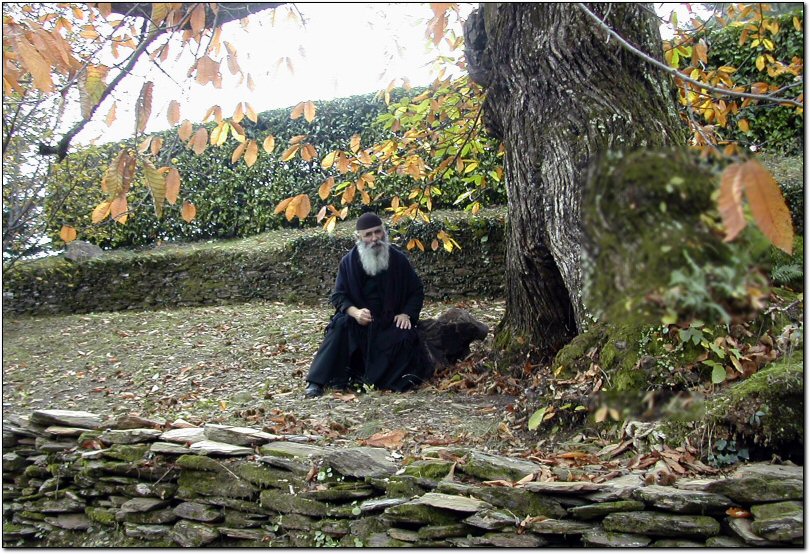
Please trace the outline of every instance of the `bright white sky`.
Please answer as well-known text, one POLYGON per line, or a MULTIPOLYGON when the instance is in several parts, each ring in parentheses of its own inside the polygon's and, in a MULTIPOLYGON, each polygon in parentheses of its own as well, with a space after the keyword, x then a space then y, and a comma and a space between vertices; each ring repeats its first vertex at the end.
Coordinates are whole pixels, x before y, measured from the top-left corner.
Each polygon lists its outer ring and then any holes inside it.
MULTIPOLYGON (((131 136, 134 124, 133 106, 144 80, 153 80, 155 84, 151 118, 146 132, 156 132, 168 128, 166 113, 170 100, 177 99, 181 102, 181 120, 187 118, 197 125, 211 105, 220 105, 224 117, 231 117, 238 102, 248 101, 258 113, 271 109, 292 106, 300 101, 329 99, 373 92, 385 88, 393 78, 408 77, 413 86, 424 85, 432 81, 431 63, 436 54, 425 37, 426 21, 433 15, 427 4, 306 3, 297 5, 306 21, 304 29, 298 20, 288 21, 286 6, 277 9, 274 22, 271 9, 251 17, 245 30, 237 21, 223 26, 223 39, 235 45, 242 70, 251 74, 256 85, 253 93, 222 65, 223 88, 217 90, 211 85, 201 86, 184 77, 192 62, 190 56, 175 61, 179 48, 174 48, 164 66, 172 79, 148 64, 140 64, 136 71, 139 78, 125 79, 114 94, 117 104, 117 119, 110 128, 103 122, 113 102, 108 98, 97 112, 95 119, 77 137, 77 143, 116 141, 131 136), (292 58, 294 71, 291 75, 285 64, 278 68, 276 61, 284 57, 292 58)), ((677 4, 656 4, 659 13, 668 15, 677 4)), ((679 17, 687 18, 685 7, 680 4, 679 17)), ((465 16, 473 5, 466 5, 462 11, 465 16)))
MULTIPOLYGON (((209 107, 216 104, 222 107, 224 117, 231 117, 238 102, 247 100, 258 113, 270 109, 292 106, 303 100, 319 100, 369 93, 385 88, 393 78, 408 77, 413 85, 424 85, 432 80, 430 66, 436 54, 430 52, 425 34, 425 21, 433 15, 427 4, 297 4, 305 20, 305 27, 287 19, 288 7, 277 8, 275 22, 271 20, 272 10, 250 17, 248 27, 244 30, 237 21, 223 26, 223 38, 237 47, 240 66, 245 73, 251 73, 256 86, 253 92, 222 64, 223 87, 217 90, 210 84, 203 87, 184 78, 192 60, 189 56, 174 62, 179 49, 172 50, 165 65, 172 67, 169 73, 177 76, 176 82, 147 65, 138 66, 138 75, 155 81, 152 113, 147 132, 159 131, 167 128, 166 110, 171 99, 178 99, 181 104, 181 118, 199 123, 209 107), (285 63, 279 67, 276 62, 283 57, 291 57, 294 73, 290 73, 285 63)), ((117 101, 117 119, 109 129, 103 121, 113 102, 109 99, 101 106, 94 121, 86 127, 78 137, 79 142, 120 140, 132 134, 134 117, 127 107, 133 105, 144 79, 124 80, 115 94, 117 101)))

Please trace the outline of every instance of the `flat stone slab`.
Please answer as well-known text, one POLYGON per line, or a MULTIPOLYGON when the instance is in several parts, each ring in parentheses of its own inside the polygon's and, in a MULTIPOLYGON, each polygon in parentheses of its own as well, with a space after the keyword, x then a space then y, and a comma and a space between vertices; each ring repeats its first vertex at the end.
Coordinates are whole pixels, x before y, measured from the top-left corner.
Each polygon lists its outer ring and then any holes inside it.
POLYGON ((184 444, 192 444, 206 439, 203 428, 199 427, 182 427, 184 428, 172 429, 161 434, 159 438, 160 441, 170 442, 184 444))
POLYGON ((263 490, 260 494, 260 503, 261 507, 277 512, 298 514, 316 517, 325 517, 328 512, 328 506, 324 503, 275 490, 263 490))
POLYGON ((163 507, 168 505, 168 501, 156 498, 141 497, 139 498, 134 498, 125 502, 120 508, 124 513, 139 513, 146 512, 163 507))
POLYGON ((45 427, 50 426, 57 426, 74 427, 90 429, 97 429, 101 427, 103 422, 99 415, 90 412, 82 411, 60 410, 35 410, 32 414, 30 419, 31 423, 45 427))
POLYGON ((754 533, 766 539, 779 542, 792 542, 802 539, 804 535, 803 518, 803 507, 799 502, 790 501, 771 504, 752 506, 751 510, 755 518, 751 525, 754 533))
POLYGON ((162 434, 161 430, 142 428, 137 429, 111 430, 106 431, 99 437, 102 443, 109 444, 132 444, 156 441, 162 434))
POLYGON ((124 529, 125 535, 128 537, 146 540, 157 540, 165 538, 172 527, 165 525, 142 525, 130 523, 124 523, 124 529))
POLYGON ((30 507, 26 506, 26 510, 31 511, 36 511, 44 513, 68 513, 79 512, 83 513, 86 505, 85 502, 67 497, 59 500, 45 500, 38 504, 30 507))
POLYGON ((260 453, 264 455, 291 458, 296 458, 300 457, 307 458, 316 456, 320 457, 325 455, 332 449, 311 445, 288 441, 276 441, 260 446, 260 453))
POLYGON ((645 506, 644 502, 633 500, 619 500, 617 501, 591 504, 569 508, 568 511, 574 519, 587 520, 598 518, 614 512, 621 512, 640 511, 644 510, 645 506))
POLYGON ((474 513, 487 508, 492 508, 491 504, 474 498, 431 492, 429 492, 416 499, 414 502, 431 506, 438 508, 460 512, 474 513))
POLYGON ((648 505, 665 511, 688 514, 705 514, 722 512, 734 505, 731 499, 723 495, 700 491, 683 490, 664 486, 652 485, 639 488, 633 492, 633 498, 642 501, 648 505))
POLYGON ((212 508, 208 505, 195 502, 184 502, 173 508, 173 512, 180 518, 203 522, 213 522, 222 519, 222 515, 219 510, 212 508))
POLYGON ((515 527, 521 522, 513 515, 501 510, 487 510, 485 509, 463 520, 466 524, 487 530, 498 530, 510 527, 515 527))
POLYGON ((602 487, 598 492, 588 493, 582 497, 593 502, 608 502, 620 500, 627 500, 632 498, 632 493, 637 489, 644 486, 643 478, 640 474, 633 473, 600 483, 602 487))
POLYGON ((359 507, 362 513, 366 514, 386 510, 384 509, 411 501, 409 498, 383 498, 381 499, 368 500, 360 503, 359 507))
POLYGON ((709 548, 731 548, 746 547, 747 545, 737 538, 733 537, 719 535, 706 539, 705 546, 709 548))
POLYGON ((398 540, 408 542, 417 542, 419 539, 418 533, 416 531, 393 527, 388 529, 387 529, 386 533, 392 538, 398 540))
POLYGON ((745 477, 727 479, 711 483, 706 491, 726 496, 737 503, 746 504, 792 500, 802 500, 804 495, 803 486, 803 480, 787 477, 782 477, 749 475, 745 477))
POLYGON ((523 460, 471 450, 467 462, 457 468, 464 473, 478 478, 485 481, 494 480, 502 480, 517 481, 542 469, 540 465, 523 460))
POLYGON ((598 524, 579 521, 552 519, 551 518, 542 521, 529 523, 528 527, 532 532, 541 534, 564 535, 581 535, 586 532, 598 528, 598 524))
POLYGON ((157 429, 166 426, 166 421, 162 419, 153 419, 132 415, 124 415, 105 422, 104 426, 111 429, 126 429, 149 428, 157 429))
POLYGON ((204 427, 204 434, 208 440, 227 443, 239 446, 253 446, 279 440, 283 438, 279 435, 275 435, 264 432, 258 429, 247 427, 239 427, 215 424, 206 424, 204 427))
POLYGON ((357 447, 335 450, 325 455, 324 463, 343 476, 361 478, 372 477, 386 477, 395 473, 398 469, 397 465, 387 459, 388 452, 385 448, 365 447, 357 447))
POLYGON ((76 427, 70 427, 53 425, 45 428, 44 432, 50 435, 57 437, 77 437, 91 429, 76 427))
POLYGON ((158 441, 151 444, 150 451, 159 454, 174 454, 179 455, 191 453, 191 449, 176 443, 158 441))
POLYGON ((702 542, 692 541, 688 540, 670 539, 660 539, 649 545, 650 547, 659 548, 701 548, 706 545, 702 542))
POLYGON ((472 537, 469 546, 491 546, 499 548, 536 548, 548 544, 548 541, 535 535, 527 534, 519 534, 512 532, 491 532, 479 537, 472 537))
POLYGON ((635 533, 659 537, 692 538, 704 538, 720 534, 720 525, 718 521, 708 516, 694 515, 680 515, 638 511, 636 512, 617 512, 609 514, 602 520, 602 526, 607 531, 626 533, 635 533))
POLYGON ((544 495, 527 493, 523 488, 474 486, 464 485, 453 482, 441 482, 437 488, 436 492, 474 497, 506 510, 522 518, 528 516, 544 516, 550 518, 563 518, 567 513, 558 500, 544 495))
POLYGON ((49 517, 45 518, 46 522, 56 527, 69 530, 85 530, 90 528, 91 523, 89 519, 85 514, 72 513, 70 514, 61 514, 55 517, 49 517))
POLYGON ((759 477, 773 479, 794 479, 803 480, 803 467, 801 466, 772 464, 768 463, 754 463, 739 467, 731 477, 740 478, 759 477))
POLYGON ((603 484, 581 481, 568 482, 560 481, 551 481, 547 482, 530 482, 523 485, 524 489, 532 492, 548 494, 573 495, 578 495, 584 492, 594 492, 602 490, 604 486, 603 484))
POLYGON ((187 547, 197 548, 214 541, 219 537, 219 532, 215 529, 206 525, 185 520, 180 520, 174 526, 169 533, 169 538, 182 547, 187 547))
POLYGON ((431 525, 421 527, 418 531, 418 535, 421 540, 436 540, 451 537, 459 537, 466 536, 469 532, 471 528, 467 525, 463 523, 455 523, 457 524, 431 526, 431 525))
POLYGON ((250 455, 254 453, 253 449, 248 447, 238 446, 225 443, 207 440, 204 440, 193 443, 189 448, 193 453, 209 455, 239 456, 250 455))
POLYGON ((311 467, 311 463, 304 462, 289 458, 278 456, 262 456, 257 459, 261 462, 277 468, 285 469, 294 473, 304 475, 308 474, 311 467))
POLYGON ((778 546, 780 543, 766 539, 756 534, 752 528, 752 523, 749 519, 739 518, 729 518, 728 522, 728 526, 732 533, 742 540, 745 544, 756 547, 774 546, 778 546))
POLYGON ((583 533, 582 538, 583 546, 588 547, 617 548, 643 548, 650 544, 651 538, 641 535, 628 533, 610 532, 598 528, 593 530, 583 533))
POLYGON ((220 534, 234 539, 247 540, 260 541, 266 538, 272 538, 273 534, 260 529, 242 529, 223 527, 216 527, 220 534))

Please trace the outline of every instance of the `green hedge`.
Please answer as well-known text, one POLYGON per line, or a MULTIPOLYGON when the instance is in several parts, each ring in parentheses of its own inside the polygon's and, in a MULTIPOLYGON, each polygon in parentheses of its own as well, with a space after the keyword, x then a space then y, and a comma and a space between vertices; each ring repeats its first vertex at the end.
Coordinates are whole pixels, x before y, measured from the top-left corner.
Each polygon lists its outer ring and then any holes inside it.
MULTIPOLYGON (((739 43, 742 28, 730 26, 708 32, 706 39, 709 43, 708 58, 708 68, 713 69, 726 65, 736 67, 735 82, 740 83, 763 82, 781 87, 794 82, 795 78, 791 73, 771 78, 767 73, 756 69, 757 55, 769 53, 776 59, 788 63, 795 57, 804 58, 804 37, 802 32, 796 30, 792 21, 795 15, 803 25, 803 14, 801 10, 773 18, 779 23, 780 30, 773 38, 775 48, 771 53, 761 45, 755 48, 750 47, 750 40, 741 47, 739 43)), ((730 114, 728 128, 718 129, 718 134, 724 139, 738 142, 746 147, 753 146, 760 150, 793 155, 801 155, 804 147, 804 117, 793 108, 769 103, 760 103, 743 108, 735 115, 730 114), (743 133, 736 124, 740 119, 747 119, 750 126, 749 133, 743 133)), ((791 90, 794 97, 803 91, 801 86, 791 90)))
MULTIPOLYGON (((260 154, 257 162, 249 169, 243 160, 231 164, 235 142, 229 141, 224 147, 210 147, 198 157, 182 143, 174 130, 161 133, 164 143, 157 164, 177 167, 182 177, 180 199, 194 202, 198 216, 190 223, 184 222, 179 215, 181 201, 173 206, 166 204, 162 220, 158 221, 151 206, 151 197, 142 182, 136 179, 129 201, 131 207, 142 200, 143 204, 130 216, 126 225, 113 224, 109 221, 94 226, 89 218, 93 208, 104 199, 100 186, 105 169, 122 144, 134 145, 128 142, 85 148, 70 155, 57 169, 50 184, 46 212, 52 223, 49 233, 55 244, 62 245, 58 235, 62 225, 71 225, 79 230, 79 238, 109 248, 149 246, 158 241, 185 241, 245 237, 284 226, 301 226, 297 219, 291 224, 284 217, 273 213, 275 206, 284 198, 305 192, 318 202, 317 189, 327 177, 338 174, 335 169, 323 170, 319 162, 325 154, 334 149, 348 149, 351 136, 360 133, 362 147, 368 147, 391 134, 374 121, 387 110, 385 103, 373 94, 316 102, 317 114, 313 123, 290 119, 291 107, 261 113, 256 124, 244 118, 242 122, 248 137, 257 139, 260 144, 269 133, 276 137, 276 148, 272 155, 260 154), (306 163, 298 155, 287 163, 279 160, 291 137, 307 133, 319 154, 315 160, 306 163), (65 193, 75 187, 76 191, 64 202, 65 193)), ((383 195, 373 208, 381 209, 394 194, 407 195, 414 182, 408 177, 377 175, 376 190, 383 195)), ((435 208, 448 208, 463 190, 463 184, 458 181, 442 185, 444 192, 435 208)), ((408 92, 400 89, 393 92, 392 101, 419 94, 425 89, 413 89, 408 92)), ((505 203, 505 194, 501 191, 487 197, 492 204, 505 203)), ((496 146, 486 156, 482 168, 496 163, 496 146)), ((358 203, 350 208, 350 218, 369 208, 358 203)), ((314 218, 309 217, 305 225, 316 225, 314 218)), ((313 215, 320 207, 321 203, 313 203, 313 215)), ((205 125, 210 132, 214 124, 205 125)))

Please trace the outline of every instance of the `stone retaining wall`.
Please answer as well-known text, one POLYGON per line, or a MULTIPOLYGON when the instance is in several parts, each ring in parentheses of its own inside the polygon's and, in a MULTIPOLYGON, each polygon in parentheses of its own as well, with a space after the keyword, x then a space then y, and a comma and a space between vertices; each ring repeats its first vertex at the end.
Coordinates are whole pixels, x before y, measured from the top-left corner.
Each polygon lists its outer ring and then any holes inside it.
POLYGON ((43 409, 25 417, 9 417, 3 424, 3 546, 244 546, 311 547, 315 546, 422 547, 481 546, 514 547, 561 546, 790 546, 803 544, 803 468, 789 465, 751 464, 724 478, 677 480, 672 487, 655 485, 643 471, 600 476, 600 465, 587 468, 596 478, 585 481, 566 481, 574 474, 551 466, 459 447, 424 447, 420 459, 408 460, 383 448, 319 445, 317 435, 272 435, 255 428, 208 425, 196 428, 180 420, 171 424, 128 416, 110 422, 90 413, 43 409), (744 517, 729 517, 731 507, 747 513, 744 517))
MULTIPOLYGON (((325 302, 332 289, 340 258, 353 246, 353 223, 347 222, 339 232, 329 235, 318 229, 305 231, 282 231, 241 241, 220 241, 214 245, 170 246, 149 251, 108 253, 93 259, 74 261, 60 256, 17 265, 3 274, 3 313, 32 314, 78 313, 237 303, 260 299, 275 301, 325 302)), ((408 254, 424 282, 428 299, 464 296, 500 297, 504 294, 505 248, 504 237, 505 213, 491 210, 482 215, 451 222, 453 236, 464 247, 450 254, 430 250, 430 244, 443 223, 415 224, 401 242, 407 244, 408 237, 419 237, 427 248, 425 252, 411 250, 408 254)))

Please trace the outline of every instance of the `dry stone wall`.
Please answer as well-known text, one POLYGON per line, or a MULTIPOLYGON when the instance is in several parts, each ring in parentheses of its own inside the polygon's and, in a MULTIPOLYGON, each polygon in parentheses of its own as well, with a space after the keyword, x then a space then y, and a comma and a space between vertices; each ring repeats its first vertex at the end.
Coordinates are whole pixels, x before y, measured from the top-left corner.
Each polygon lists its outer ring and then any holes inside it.
POLYGON ((647 484, 642 471, 600 476, 598 465, 589 469, 597 478, 570 482, 573 473, 533 462, 460 447, 424 447, 419 460, 407 461, 385 448, 325 445, 314 435, 274 435, 257 428, 214 425, 196 427, 179 420, 171 424, 129 416, 109 421, 93 413, 43 409, 28 416, 11 416, 3 422, 3 546, 221 546, 312 547, 316 546, 421 547, 487 546, 491 547, 586 546, 609 547, 652 546, 678 547, 795 546, 803 544, 803 470, 793 465, 750 464, 723 478, 678 480, 671 486, 647 484), (748 518, 730 517, 727 510, 734 507, 749 512, 748 518), (555 480, 535 481, 523 477, 552 474, 555 480))
MULTIPOLYGON (((237 303, 259 299, 275 301, 326 302, 332 288, 340 259, 353 245, 350 221, 341 232, 331 235, 315 230, 271 234, 274 238, 265 243, 261 236, 243 241, 223 241, 214 247, 168 247, 142 252, 112 253, 92 258, 67 259, 61 256, 18 265, 3 274, 3 309, 5 313, 30 314, 78 313, 237 303)), ((505 215, 501 210, 453 222, 453 236, 464 248, 453 253, 412 250, 408 254, 425 284, 428 299, 464 296, 501 297, 504 290, 505 245, 504 240, 505 215)), ((401 242, 409 237, 420 238, 428 247, 441 225, 415 225, 401 242)))

